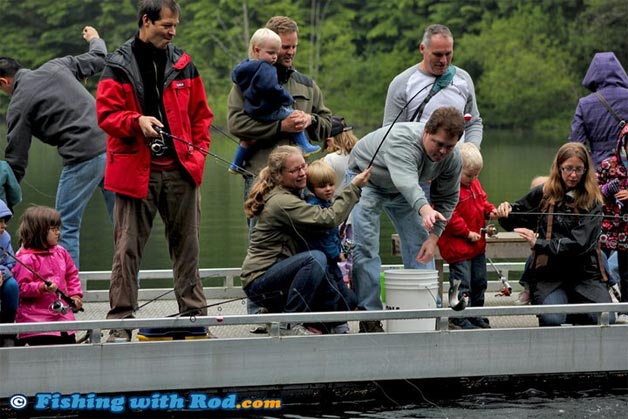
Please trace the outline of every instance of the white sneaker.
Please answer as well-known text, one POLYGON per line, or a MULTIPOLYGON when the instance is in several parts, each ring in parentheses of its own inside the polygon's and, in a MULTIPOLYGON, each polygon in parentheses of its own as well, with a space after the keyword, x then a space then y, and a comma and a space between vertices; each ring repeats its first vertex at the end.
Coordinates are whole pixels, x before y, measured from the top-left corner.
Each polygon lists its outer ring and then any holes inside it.
POLYGON ((350 333, 350 329, 349 324, 345 322, 336 326, 331 329, 331 334, 348 334, 350 333))
POLYGON ((111 329, 108 338, 106 339, 106 343, 113 343, 130 342, 132 337, 132 330, 120 329, 111 329))
POLYGON ((520 292, 517 298, 514 303, 517 305, 525 305, 530 304, 530 294, 528 290, 527 289, 521 292, 520 292))
POLYGON ((628 324, 628 315, 624 314, 618 314, 616 318, 616 324, 628 324))

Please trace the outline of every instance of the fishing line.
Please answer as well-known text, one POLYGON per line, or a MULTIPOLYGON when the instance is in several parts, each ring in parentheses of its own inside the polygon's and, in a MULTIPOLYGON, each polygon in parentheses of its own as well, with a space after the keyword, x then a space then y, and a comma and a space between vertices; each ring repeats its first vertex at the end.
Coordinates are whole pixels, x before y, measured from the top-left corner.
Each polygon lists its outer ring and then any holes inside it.
MULTIPOLYGON (((190 142, 184 139, 172 134, 165 131, 162 128, 155 126, 152 127, 161 135, 166 136, 174 140, 178 141, 191 147, 205 154, 213 157, 218 160, 222 162, 230 165, 231 162, 216 154, 204 148, 190 142)), ((255 174, 237 165, 238 170, 245 174, 255 177, 255 174)), ((154 146, 154 147, 159 149, 157 150, 153 150, 153 145, 151 147, 152 151, 161 151, 163 146, 154 146)))
POLYGON ((425 86, 409 99, 396 116, 388 128, 373 155, 367 167, 367 168, 371 167, 373 163, 375 158, 383 144, 389 133, 401 115, 411 102, 423 91, 429 87, 432 87, 436 83, 436 79, 435 81, 425 86))
POLYGON ((404 381, 408 383, 411 386, 418 391, 422 399, 429 404, 442 411, 442 407, 428 399, 427 399, 422 391, 417 385, 413 383, 408 379, 404 379, 404 381))
POLYGON ((39 189, 34 185, 26 179, 24 178, 21 183, 26 185, 28 186, 37 193, 47 198, 51 199, 55 199, 55 196, 54 196, 43 191, 39 189))
POLYGON ((211 125, 211 128, 214 129, 220 133, 226 138, 238 145, 240 144, 240 142, 228 134, 226 131, 219 127, 215 125, 211 125))

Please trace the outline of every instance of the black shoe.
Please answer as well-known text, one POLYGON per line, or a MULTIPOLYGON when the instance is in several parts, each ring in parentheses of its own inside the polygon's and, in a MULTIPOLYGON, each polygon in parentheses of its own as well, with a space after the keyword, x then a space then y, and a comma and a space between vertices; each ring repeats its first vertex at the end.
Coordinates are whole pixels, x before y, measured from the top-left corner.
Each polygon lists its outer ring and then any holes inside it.
MULTIPOLYGON (((269 325, 257 325, 255 326, 249 330, 250 333, 255 334, 268 334, 270 328, 269 325)), ((270 313, 268 309, 264 307, 258 307, 258 308, 254 314, 265 314, 270 313)))
POLYGON ((359 333, 383 333, 384 331, 382 324, 380 321, 360 321, 359 324, 359 333))
POLYGON ((0 347, 12 347, 16 346, 16 339, 15 335, 7 335, 1 336, 0 334, 0 347))
POLYGON ((449 328, 452 329, 475 329, 479 328, 479 327, 469 321, 471 319, 463 318, 456 318, 454 319, 450 319, 449 324, 449 328))
POLYGON ((452 319, 451 318, 448 322, 448 328, 451 330, 457 330, 462 328, 452 319))
POLYGON ((469 322, 473 324, 473 325, 484 329, 491 328, 490 324, 488 319, 483 317, 478 317, 474 318, 468 318, 469 322))

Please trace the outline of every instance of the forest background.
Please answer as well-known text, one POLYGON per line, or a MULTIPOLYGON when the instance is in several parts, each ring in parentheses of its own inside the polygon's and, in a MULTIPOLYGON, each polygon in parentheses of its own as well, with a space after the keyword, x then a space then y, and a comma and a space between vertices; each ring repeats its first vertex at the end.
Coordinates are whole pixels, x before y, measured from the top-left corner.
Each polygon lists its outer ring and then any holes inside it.
MULTIPOLYGON (((182 11, 174 43, 191 54, 205 82, 209 102, 215 114, 215 125, 226 127, 228 93, 232 84, 230 76, 232 68, 245 58, 250 35, 273 15, 287 15, 299 23, 299 45, 295 65, 299 71, 314 78, 324 92, 326 105, 336 114, 344 115, 360 136, 381 125, 387 87, 393 77, 421 59, 417 46, 427 25, 440 22, 451 29, 455 39, 454 64, 468 71, 474 79, 480 112, 486 127, 555 132, 564 142, 579 97, 588 93, 580 84, 595 52, 614 51, 626 69, 628 62, 628 8, 623 0, 249 0, 180 0, 182 11)), ((111 52, 137 31, 136 0, 0 0, 4 23, 0 56, 11 56, 29 68, 35 68, 53 57, 81 54, 87 49, 80 32, 85 25, 95 26, 111 52)), ((5 115, 9 97, 0 94, 0 119, 5 115)), ((98 81, 95 77, 86 84, 94 92, 98 81)))

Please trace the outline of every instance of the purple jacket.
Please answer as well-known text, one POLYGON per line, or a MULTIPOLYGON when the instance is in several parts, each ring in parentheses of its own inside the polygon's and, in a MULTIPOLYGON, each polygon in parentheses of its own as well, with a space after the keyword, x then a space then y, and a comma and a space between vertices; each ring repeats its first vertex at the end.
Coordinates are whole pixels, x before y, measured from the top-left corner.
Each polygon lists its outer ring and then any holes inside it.
MULTIPOLYGON (((618 123, 596 96, 593 92, 579 100, 572 123, 569 141, 584 143, 589 145, 595 166, 599 167, 603 160, 614 155, 615 148, 620 130, 618 123)), ((620 117, 628 121, 628 76, 613 52, 603 52, 595 54, 582 83, 584 87, 592 91, 601 93, 620 117)))

